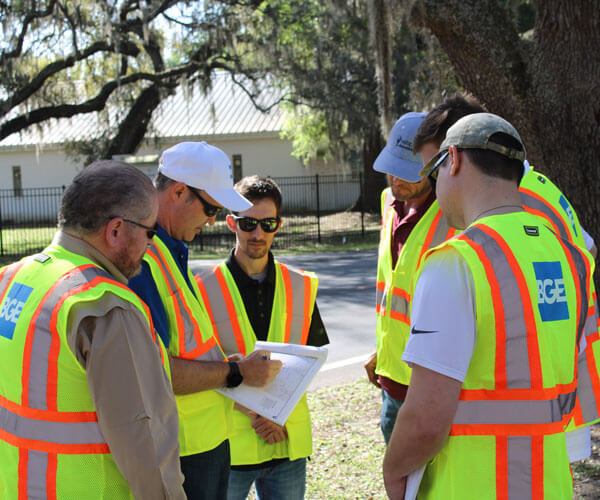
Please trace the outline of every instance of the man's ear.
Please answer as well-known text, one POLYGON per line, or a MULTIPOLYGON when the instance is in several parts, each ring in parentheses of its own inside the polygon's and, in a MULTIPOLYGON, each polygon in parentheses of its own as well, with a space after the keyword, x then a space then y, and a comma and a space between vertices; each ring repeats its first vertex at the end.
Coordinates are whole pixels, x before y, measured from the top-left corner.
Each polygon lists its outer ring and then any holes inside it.
POLYGON ((177 182, 169 186, 170 190, 170 195, 173 200, 173 201, 177 201, 185 199, 184 198, 185 192, 187 188, 186 184, 185 184, 181 182, 177 182))
POLYGON ((229 213, 226 217, 226 224, 230 231, 234 232, 235 234, 236 230, 236 222, 232 215, 230 214, 229 213))
POLYGON ((462 161, 463 157, 459 153, 456 146, 449 146, 450 163, 450 175, 455 177, 459 173, 462 167, 462 161))
POLYGON ((114 248, 118 247, 124 235, 125 227, 125 222, 119 216, 110 220, 105 226, 103 232, 106 243, 109 248, 114 248))

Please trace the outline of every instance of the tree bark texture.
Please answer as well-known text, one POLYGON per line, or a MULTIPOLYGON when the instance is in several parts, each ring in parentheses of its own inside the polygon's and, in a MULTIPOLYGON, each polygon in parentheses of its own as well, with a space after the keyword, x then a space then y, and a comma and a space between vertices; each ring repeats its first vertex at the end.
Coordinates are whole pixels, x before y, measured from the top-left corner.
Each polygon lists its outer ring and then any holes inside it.
POLYGON ((538 170, 548 175, 561 189, 573 204, 586 230, 600 243, 600 28, 600 0, 534 0, 537 13, 532 37, 520 37, 510 10, 501 2, 492 0, 416 0, 411 2, 411 22, 416 26, 428 28, 436 36, 452 62, 465 88, 479 98, 489 111, 503 116, 517 128, 526 146, 528 159, 538 170))
POLYGON ((382 139, 378 126, 374 127, 366 136, 363 143, 363 169, 364 175, 363 206, 365 211, 375 213, 379 213, 381 209, 380 204, 380 198, 381 192, 387 185, 384 174, 373 170, 373 163, 386 143, 382 139))

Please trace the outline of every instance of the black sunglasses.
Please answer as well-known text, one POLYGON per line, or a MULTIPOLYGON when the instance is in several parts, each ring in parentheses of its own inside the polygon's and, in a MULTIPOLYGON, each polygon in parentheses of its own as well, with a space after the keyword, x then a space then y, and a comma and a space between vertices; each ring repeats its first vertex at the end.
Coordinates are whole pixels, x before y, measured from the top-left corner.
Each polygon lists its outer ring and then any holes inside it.
POLYGON ((188 189, 199 199, 203 206, 206 217, 212 217, 217 215, 221 211, 223 207, 214 205, 205 200, 195 189, 188 186, 188 189))
POLYGON ((437 179, 439 171, 439 167, 445 162, 449 154, 449 151, 445 151, 435 163, 432 168, 427 175, 428 175, 428 181, 435 192, 437 179))
POLYGON ((120 218, 125 222, 142 228, 146 230, 146 234, 148 238, 149 239, 153 239, 153 238, 156 234, 158 230, 158 223, 155 224, 154 227, 150 227, 135 221, 122 217, 120 218))
POLYGON ((265 233, 272 233, 276 231, 279 226, 281 220, 280 217, 274 217, 259 219, 261 220, 255 218, 232 215, 235 220, 242 231, 246 232, 250 232, 254 231, 259 223, 262 229, 265 233))

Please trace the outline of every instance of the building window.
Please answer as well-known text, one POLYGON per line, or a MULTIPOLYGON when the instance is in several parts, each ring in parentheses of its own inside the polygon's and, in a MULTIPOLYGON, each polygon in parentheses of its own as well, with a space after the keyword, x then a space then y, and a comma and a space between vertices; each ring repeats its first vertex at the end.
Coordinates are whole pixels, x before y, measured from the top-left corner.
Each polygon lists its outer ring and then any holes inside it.
POLYGON ((233 175, 233 182, 235 183, 242 179, 242 155, 238 154, 234 154, 232 157, 233 175))
POLYGON ((21 166, 12 166, 13 186, 14 197, 23 197, 22 186, 21 166))

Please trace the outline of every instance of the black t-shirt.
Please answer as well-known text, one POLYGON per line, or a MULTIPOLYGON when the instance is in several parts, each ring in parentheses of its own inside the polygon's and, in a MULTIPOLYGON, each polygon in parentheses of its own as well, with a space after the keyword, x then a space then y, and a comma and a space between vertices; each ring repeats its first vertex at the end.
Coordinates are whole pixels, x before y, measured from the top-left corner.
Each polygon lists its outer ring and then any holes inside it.
MULTIPOLYGON (((232 250, 226 262, 227 266, 233 277, 239 291, 249 319, 258 340, 266 341, 268 333, 274 299, 276 275, 273 255, 269 251, 269 257, 265 279, 261 282, 247 275, 241 268, 235 259, 232 250)), ((321 346, 329 343, 329 340, 316 303, 315 302, 306 345, 321 346)))

